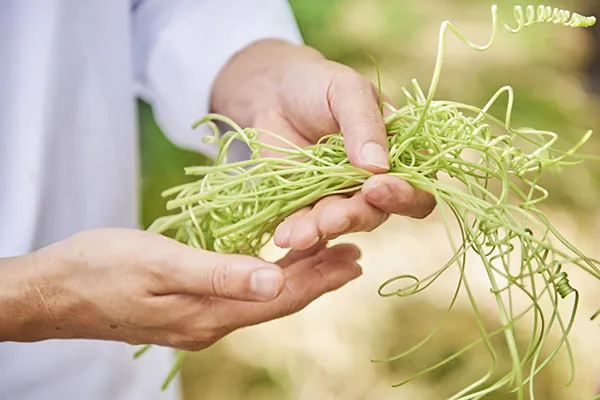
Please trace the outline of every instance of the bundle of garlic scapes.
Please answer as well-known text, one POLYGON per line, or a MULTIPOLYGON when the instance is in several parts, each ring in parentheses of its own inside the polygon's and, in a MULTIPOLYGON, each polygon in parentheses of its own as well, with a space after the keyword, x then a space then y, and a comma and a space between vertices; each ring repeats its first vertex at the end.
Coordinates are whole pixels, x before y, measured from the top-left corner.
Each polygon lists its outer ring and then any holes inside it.
MULTIPOLYGON (((460 277, 446 317, 454 305, 460 291, 466 290, 477 320, 483 319, 465 273, 467 252, 472 252, 480 258, 489 278, 490 289, 495 297, 501 326, 491 332, 480 324, 480 339, 429 368, 402 382, 398 386, 451 361, 478 344, 483 344, 493 361, 497 356, 490 340, 492 336, 503 335, 512 360, 512 370, 500 379, 490 382, 495 365, 480 379, 454 395, 450 399, 478 399, 505 386, 512 388, 519 400, 527 394, 533 399, 534 377, 564 346, 573 362, 568 338, 579 300, 579 293, 570 285, 566 270, 580 268, 589 273, 591 279, 600 280, 599 263, 585 256, 557 231, 537 206, 549 196, 539 182, 540 174, 551 167, 572 165, 581 161, 577 153, 591 135, 591 130, 569 151, 555 149, 557 133, 532 129, 517 129, 512 126, 513 90, 509 86, 501 88, 483 108, 457 102, 433 100, 442 70, 445 35, 449 30, 473 50, 484 51, 492 45, 499 27, 497 6, 492 6, 492 39, 481 47, 470 41, 447 20, 441 25, 437 61, 428 93, 413 79, 411 91, 403 89, 406 102, 400 109, 387 104, 385 123, 389 134, 390 174, 434 195, 447 225, 458 224, 461 233, 460 244, 449 235, 455 255, 435 273, 420 279, 409 274, 393 277, 381 285, 379 295, 387 297, 410 296, 425 290, 451 268, 459 269, 460 277), (530 343, 524 349, 515 338, 515 323, 528 317, 533 324, 530 343), (489 114, 489 109, 503 97, 507 98, 507 110, 503 121, 489 114), (557 325, 562 337, 546 356, 542 357, 549 334, 557 325), (512 299, 514 293, 520 293, 530 300, 530 306, 516 311, 512 299), (560 302, 572 303, 572 312, 565 319, 559 311, 560 302), (519 253, 519 270, 509 269, 510 255, 519 253), (551 303, 550 313, 538 305, 541 300, 551 303), (445 181, 436 178, 441 173, 452 179, 445 181), (409 283, 395 290, 401 280, 409 283)), ((262 247, 270 240, 276 227, 290 214, 326 196, 356 191, 372 174, 352 166, 345 153, 343 136, 339 133, 326 136, 313 146, 300 148, 271 132, 241 127, 225 116, 212 114, 197 122, 195 126, 206 123, 213 128, 215 135, 204 139, 221 146, 215 165, 186 168, 186 174, 199 176, 199 180, 164 191, 164 196, 171 197, 166 208, 180 212, 157 219, 148 230, 160 234, 174 233, 174 239, 194 247, 213 251, 257 256, 262 247), (252 159, 243 162, 227 163, 226 155, 231 143, 241 139, 252 151, 252 159), (279 138, 282 146, 267 145, 259 141, 259 133, 279 138), (263 148, 281 153, 281 157, 261 157, 263 148), (215 121, 227 124, 230 129, 222 135, 215 121)), ((520 8, 514 8, 517 27, 504 26, 514 34, 534 24, 551 23, 572 27, 591 27, 597 19, 545 6, 520 8)), ((446 318, 417 346, 385 361, 398 360, 421 348, 439 331, 446 318)), ((181 366, 182 354, 166 382, 165 387, 181 366)))

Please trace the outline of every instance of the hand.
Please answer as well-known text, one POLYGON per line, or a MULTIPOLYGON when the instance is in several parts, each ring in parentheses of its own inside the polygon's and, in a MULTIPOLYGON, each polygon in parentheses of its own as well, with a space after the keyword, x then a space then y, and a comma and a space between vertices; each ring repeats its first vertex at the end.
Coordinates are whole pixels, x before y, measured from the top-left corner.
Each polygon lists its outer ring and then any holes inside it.
MULTIPOLYGON (((265 129, 283 136, 300 146, 313 144, 324 135, 341 131, 344 135, 347 154, 353 165, 378 174, 368 180, 354 196, 331 196, 294 214, 279 226, 275 234, 275 242, 278 246, 301 250, 308 248, 321 240, 331 239, 345 233, 360 231, 371 231, 384 222, 390 213, 419 218, 429 215, 436 205, 433 196, 415 188, 406 182, 384 174, 389 168, 386 129, 379 108, 379 95, 372 83, 349 67, 326 60, 320 53, 306 46, 297 46, 274 40, 266 40, 252 45, 233 58, 220 74, 213 89, 213 110, 230 116, 242 125, 265 129)), ((266 135, 263 140, 267 142, 277 140, 266 135)))
POLYGON ((154 344, 189 350, 199 350, 210 345, 235 329, 282 317, 296 312, 321 295, 338 288, 360 275, 362 269, 355 263, 359 256, 358 249, 350 244, 328 248, 321 244, 303 252, 291 252, 276 264, 245 256, 219 254, 194 249, 162 236, 142 231, 122 229, 101 229, 85 232, 26 256, 0 260, 0 340, 35 341, 53 338, 79 338, 113 340, 136 344, 154 344))

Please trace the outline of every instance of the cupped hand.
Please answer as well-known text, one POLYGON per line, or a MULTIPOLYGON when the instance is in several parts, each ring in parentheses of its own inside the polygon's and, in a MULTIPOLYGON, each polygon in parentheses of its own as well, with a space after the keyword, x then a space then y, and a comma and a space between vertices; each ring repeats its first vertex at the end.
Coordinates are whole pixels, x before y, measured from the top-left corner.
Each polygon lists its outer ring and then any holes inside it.
MULTIPOLYGON (((279 246, 300 250, 307 249, 319 241, 334 238, 345 233, 372 230, 381 225, 392 213, 421 219, 430 214, 436 205, 433 196, 415 188, 406 182, 385 174, 389 169, 387 135, 379 104, 378 90, 370 81, 349 67, 325 59, 320 53, 306 46, 298 46, 274 40, 266 40, 252 45, 233 58, 220 74, 213 91, 213 109, 231 117, 243 125, 267 130, 278 134, 300 146, 314 144, 325 135, 341 131, 345 139, 346 152, 352 164, 375 174, 363 185, 362 189, 351 196, 330 196, 294 214, 279 226, 275 234, 275 243, 279 246)), ((280 145, 275 138, 265 135, 262 140, 280 145)))
POLYGON ((201 350, 236 329, 296 313, 322 294, 335 290, 361 274, 361 270, 356 261, 360 255, 358 249, 350 244, 327 248, 323 243, 301 252, 290 251, 284 258, 273 264, 254 257, 220 254, 194 249, 162 236, 142 231, 110 228, 84 232, 27 256, 22 269, 6 269, 22 275, 11 283, 11 291, 17 291, 19 287, 28 293, 28 300, 23 302, 19 314, 24 322, 14 337, 4 337, 0 328, 0 340, 34 341, 52 338, 80 338, 113 340, 136 344, 154 344, 189 350, 201 350), (26 314, 37 318, 24 318, 26 314))

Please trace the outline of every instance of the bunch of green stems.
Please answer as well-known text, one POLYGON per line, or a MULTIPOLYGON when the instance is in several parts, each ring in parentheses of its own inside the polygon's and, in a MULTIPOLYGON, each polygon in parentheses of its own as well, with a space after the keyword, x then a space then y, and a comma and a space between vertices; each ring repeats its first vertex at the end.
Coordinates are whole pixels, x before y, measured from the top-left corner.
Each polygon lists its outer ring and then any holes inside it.
MULTIPOLYGON (((428 336, 411 349, 382 361, 394 361, 409 355, 426 345, 442 328, 462 291, 466 292, 478 324, 480 339, 404 381, 400 385, 449 362, 478 345, 484 346, 490 357, 490 369, 480 378, 449 399, 478 399, 503 387, 512 387, 518 399, 534 398, 534 378, 563 347, 567 350, 573 371, 573 357, 568 339, 579 303, 579 293, 570 285, 566 271, 572 267, 587 271, 591 279, 600 280, 599 263, 587 257, 559 233, 538 207, 549 195, 538 181, 545 170, 577 164, 585 158, 577 153, 593 133, 589 130, 576 145, 565 151, 557 148, 558 135, 553 132, 533 129, 516 129, 510 124, 515 94, 510 86, 500 88, 483 108, 452 101, 433 100, 442 70, 446 32, 450 31, 473 50, 484 51, 492 45, 499 27, 497 6, 492 6, 492 36, 486 45, 478 45, 470 41, 447 20, 441 25, 437 61, 428 94, 413 79, 411 92, 404 87, 405 104, 398 108, 382 103, 389 144, 390 174, 436 196, 454 254, 438 271, 424 278, 408 275, 393 276, 378 289, 383 297, 406 297, 422 292, 453 267, 459 271, 459 278, 446 314, 428 336), (481 309, 467 277, 467 256, 469 252, 478 256, 496 302, 501 326, 491 331, 484 327, 481 309), (494 335, 503 335, 512 361, 512 369, 502 377, 494 380, 498 355, 490 340, 494 335), (516 325, 527 318, 530 341, 524 349, 516 340, 516 325), (503 121, 489 114, 489 110, 504 96, 508 103, 503 121), (570 314, 563 318, 559 305, 570 298, 570 314), (548 349, 547 343, 554 329, 560 333, 558 341, 548 349), (520 307, 515 297, 526 298, 526 307, 520 307), (459 228, 459 242, 452 233, 452 226, 459 228)), ((372 174, 351 164, 346 154, 342 133, 325 136, 317 144, 302 148, 271 132, 249 127, 242 128, 224 115, 210 114, 195 124, 210 124, 214 132, 206 141, 218 144, 220 150, 215 165, 186 167, 185 174, 199 176, 198 180, 165 191, 163 196, 170 197, 166 208, 180 212, 157 219, 148 230, 163 234, 171 233, 175 239, 193 247, 224 253, 234 253, 258 256, 261 249, 271 238, 275 229, 286 217, 326 196, 357 191, 372 174), (227 153, 233 141, 243 141, 253 152, 250 160, 228 164, 227 153), (260 140, 265 134, 278 138, 279 145, 266 144, 260 140), (262 157, 263 150, 279 153, 279 157, 262 157), (224 133, 217 123, 229 126, 224 133)), ((526 7, 515 7, 516 27, 504 26, 513 34, 526 27, 546 22, 575 27, 593 26, 596 19, 548 7, 526 7)), ((164 385, 171 381, 181 364, 183 354, 164 385)))

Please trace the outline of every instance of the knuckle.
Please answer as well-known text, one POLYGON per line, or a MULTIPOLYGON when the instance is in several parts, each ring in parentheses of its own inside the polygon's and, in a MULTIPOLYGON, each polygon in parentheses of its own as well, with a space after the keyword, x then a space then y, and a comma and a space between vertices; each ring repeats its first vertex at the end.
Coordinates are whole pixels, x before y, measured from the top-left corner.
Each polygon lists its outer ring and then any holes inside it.
MULTIPOLYGON (((355 210, 351 207, 344 207, 344 203, 340 203, 338 207, 333 207, 325 214, 328 218, 330 224, 334 221, 335 226, 334 233, 337 233, 354 231, 361 222, 362 217, 360 213, 355 210)), ((326 229, 320 225, 318 230, 322 231, 326 229)))
POLYGON ((216 296, 223 297, 229 297, 233 294, 230 282, 231 280, 231 266, 225 260, 219 259, 211 264, 208 271, 208 279, 211 286, 212 291, 216 296))
POLYGON ((351 92, 355 93, 359 95, 363 95, 369 92, 371 84, 368 80, 350 67, 342 66, 333 77, 329 88, 330 100, 333 100, 336 94, 342 95, 351 92))
POLYGON ((345 221, 348 221, 346 230, 351 231, 359 230, 364 225, 365 221, 365 214, 354 211, 348 211, 342 214, 345 221))
POLYGON ((385 132, 385 127, 382 116, 377 109, 373 110, 367 109, 361 109, 356 115, 356 120, 361 122, 356 124, 356 130, 359 132, 365 132, 365 136, 369 137, 373 140, 383 145, 387 146, 385 136, 381 135, 381 132, 385 132))
POLYGON ((313 206, 313 210, 320 210, 327 206, 329 206, 332 202, 334 203, 338 201, 346 199, 347 198, 343 195, 329 195, 321 199, 313 206))

